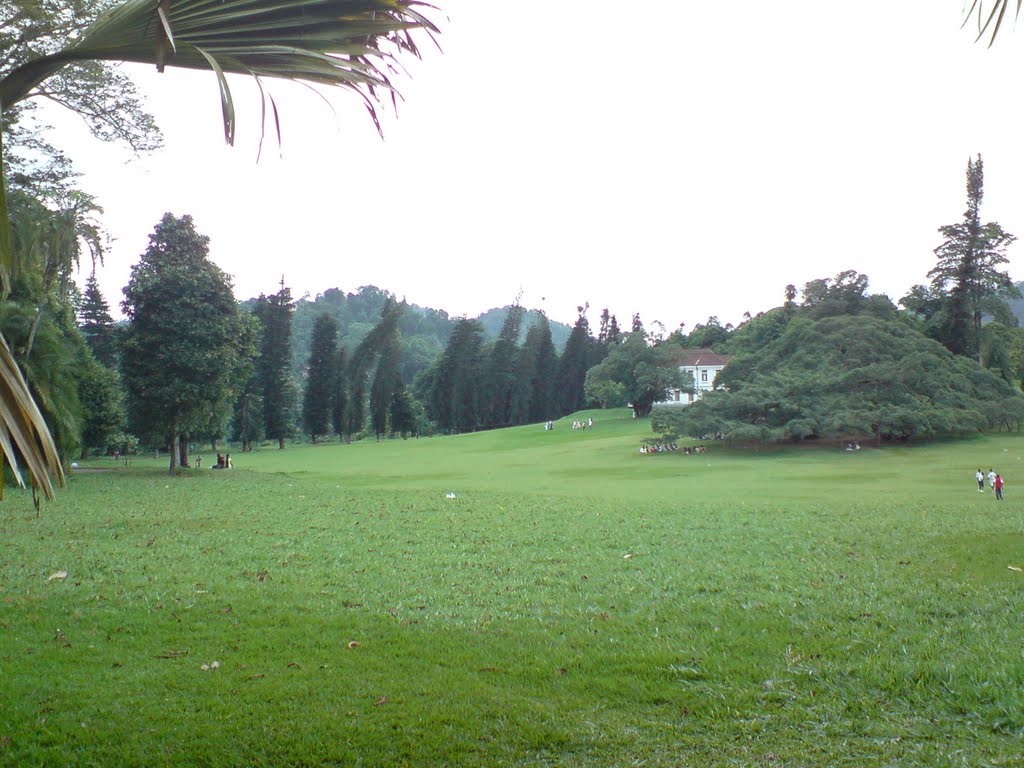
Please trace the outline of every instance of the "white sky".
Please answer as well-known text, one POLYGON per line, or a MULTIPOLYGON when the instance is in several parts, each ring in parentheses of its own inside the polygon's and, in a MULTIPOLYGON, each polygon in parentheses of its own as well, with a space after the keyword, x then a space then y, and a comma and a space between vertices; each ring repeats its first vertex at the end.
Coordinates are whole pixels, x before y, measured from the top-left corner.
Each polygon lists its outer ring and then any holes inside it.
MULTIPOLYGON (((867 0, 859 3, 661 0, 639 4, 594 0, 585 5, 555 0, 438 0, 441 53, 422 36, 423 60, 407 59, 398 114, 383 106, 385 140, 380 140, 357 98, 339 91, 328 94, 335 111, 305 88, 269 82, 282 114, 283 146, 268 134, 261 162, 255 163, 260 114, 257 91, 245 77, 234 81, 239 127, 236 148, 224 146, 216 82, 211 73, 133 71, 165 133, 166 149, 139 159, 67 125, 57 143, 67 148, 106 212, 103 221, 116 239, 99 274, 112 307, 162 213, 192 214, 200 231, 211 237, 211 258, 233 276, 238 299, 274 292, 282 275, 295 296, 374 284, 420 305, 471 315, 510 303, 521 289, 526 307, 544 307, 553 319, 572 323, 577 305, 589 301, 591 322, 607 306, 624 326, 639 311, 646 325, 692 326, 714 313, 725 323, 781 304, 784 287, 852 268, 871 277, 871 289, 897 300, 933 266, 939 226, 961 220, 967 159, 980 152, 986 166, 983 216, 1024 237, 1024 153, 1020 133, 1024 32, 1008 24, 991 50, 961 26, 963 0, 867 0)), ((1011 248, 1010 276, 1024 278, 1023 244, 1011 248)))

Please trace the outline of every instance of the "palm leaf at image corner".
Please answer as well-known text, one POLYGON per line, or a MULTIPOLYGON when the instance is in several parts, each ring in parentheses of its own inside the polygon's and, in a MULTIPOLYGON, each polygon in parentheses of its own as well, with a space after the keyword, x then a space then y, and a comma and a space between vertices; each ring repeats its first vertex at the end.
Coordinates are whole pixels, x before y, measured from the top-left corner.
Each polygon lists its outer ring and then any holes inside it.
POLYGON ((282 79, 343 88, 360 95, 379 130, 375 108, 381 94, 397 97, 389 76, 396 68, 398 53, 420 54, 411 33, 419 29, 432 36, 439 31, 419 10, 433 7, 414 0, 160 0, 129 0, 106 11, 74 44, 57 53, 31 61, 0 80, 0 105, 7 106, 25 97, 39 83, 69 62, 80 60, 122 61, 153 64, 162 72, 166 66, 212 71, 219 82, 226 140, 233 144, 235 119, 227 73, 282 79))
MULTIPOLYGON (((129 0, 104 12, 77 41, 59 52, 29 61, 0 78, 0 113, 32 94, 33 89, 68 63, 85 60, 119 61, 154 64, 161 72, 167 66, 212 70, 219 84, 226 140, 233 144, 235 132, 234 108, 226 73, 275 78, 344 88, 361 96, 379 132, 375 106, 382 93, 397 98, 388 74, 395 71, 397 53, 420 54, 410 33, 419 29, 431 36, 439 30, 419 10, 433 7, 414 0, 129 0)), ((39 487, 48 499, 53 497, 54 481, 61 486, 65 479, 53 440, 28 386, 5 341, 0 336, 0 453, 23 487, 18 458, 24 463, 34 488, 39 487)), ((6 203, 4 170, 0 159, 0 295, 10 289, 13 265, 10 220, 6 203)))
MULTIPOLYGON (((986 14, 984 0, 972 0, 964 16, 964 26, 972 17, 976 17, 978 33, 976 40, 980 40, 991 27, 991 34, 989 40, 989 48, 994 43, 1002 25, 1007 10, 1014 0, 995 0, 986 14)), ((1019 16, 1024 0, 1015 0, 1015 17, 1019 16)))
MULTIPOLYGON (((58 485, 63 485, 64 477, 59 458, 47 425, 5 340, 0 336, 0 450, 6 463, 10 466, 19 485, 24 486, 19 464, 19 456, 24 463, 34 488, 40 488, 47 499, 52 499, 54 495, 54 484, 51 478, 55 479, 58 485)), ((3 491, 2 479, 0 479, 0 499, 3 491)))

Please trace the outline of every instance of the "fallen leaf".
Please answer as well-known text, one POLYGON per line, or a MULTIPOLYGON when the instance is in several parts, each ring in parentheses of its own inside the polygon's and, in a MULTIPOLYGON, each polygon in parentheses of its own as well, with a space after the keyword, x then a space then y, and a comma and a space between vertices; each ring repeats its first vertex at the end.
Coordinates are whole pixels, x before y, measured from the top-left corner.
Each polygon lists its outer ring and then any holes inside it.
POLYGON ((48 581, 61 580, 61 581, 65 580, 68 576, 67 571, 61 571, 55 572, 48 577, 48 581))
POLYGON ((346 645, 350 649, 354 649, 360 647, 361 645, 362 644, 357 641, 351 641, 346 645))
POLYGON ((265 677, 265 673, 259 673, 248 676, 247 680, 251 680, 260 679, 265 677))
POLYGON ((1007 566, 1008 569, 1013 571, 1020 572, 1024 571, 1022 568, 1014 566, 1010 565, 1012 566, 1007 566))
POLYGON ((374 702, 373 706, 379 706, 384 704, 388 702, 388 700, 386 696, 381 696, 374 702))
POLYGON ((302 669, 301 665, 295 662, 291 662, 287 664, 287 668, 291 668, 302 669))

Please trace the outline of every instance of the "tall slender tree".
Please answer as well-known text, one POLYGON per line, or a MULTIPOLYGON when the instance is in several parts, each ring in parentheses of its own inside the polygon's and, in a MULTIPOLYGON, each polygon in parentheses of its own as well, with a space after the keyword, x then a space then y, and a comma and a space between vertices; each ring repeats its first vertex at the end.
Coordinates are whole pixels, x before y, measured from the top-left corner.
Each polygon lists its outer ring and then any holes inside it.
POLYGON ((512 423, 513 399, 516 381, 517 346, 525 310, 520 304, 518 299, 509 308, 497 340, 491 345, 481 384, 482 412, 482 421, 484 426, 492 428, 506 426, 512 423))
POLYGON ((962 222, 939 228, 944 240, 935 250, 939 263, 927 274, 932 280, 933 291, 945 297, 938 330, 939 340, 954 353, 976 357, 981 364, 981 329, 983 316, 993 303, 1020 297, 1020 293, 1006 272, 998 268, 1007 263, 1006 248, 1016 240, 1015 236, 1004 231, 997 222, 982 223, 980 213, 984 190, 984 172, 982 159, 979 154, 976 160, 969 159, 967 169, 967 207, 962 222))
POLYGON ((350 386, 348 374, 347 354, 344 346, 338 346, 335 366, 338 373, 335 379, 335 389, 331 396, 332 418, 332 426, 339 439, 345 440, 350 433, 348 428, 349 420, 350 386))
POLYGON ((440 430, 454 432, 475 431, 480 425, 480 376, 483 360, 483 326, 479 321, 462 318, 456 322, 443 355, 434 367, 430 397, 430 411, 440 430))
POLYGON ((398 345, 398 324, 405 304, 398 303, 391 297, 387 297, 381 310, 379 321, 363 339, 352 353, 348 368, 348 423, 347 428, 350 435, 364 430, 368 406, 377 408, 376 424, 386 422, 388 408, 395 386, 395 374, 391 367, 397 365, 398 386, 400 386, 400 351, 392 354, 392 347, 398 345), (374 387, 381 360, 387 350, 388 356, 388 369, 381 374, 381 383, 374 387))
POLYGON ((262 327, 260 353, 256 369, 263 401, 264 431, 267 438, 278 441, 279 449, 284 449, 286 440, 294 435, 295 429, 297 400, 296 387, 291 375, 291 328, 294 309, 290 289, 286 287, 282 278, 279 291, 270 297, 260 296, 256 306, 256 313, 262 327))
POLYGON ((395 408, 401 409, 403 405, 400 400, 403 387, 401 372, 401 349, 395 334, 382 349, 370 392, 370 411, 371 423, 378 440, 394 429, 403 430, 392 425, 392 414, 395 408))
POLYGON ((528 332, 524 347, 535 359, 532 369, 532 378, 530 384, 529 413, 529 422, 534 423, 546 421, 558 417, 557 379, 559 360, 552 337, 551 329, 546 316, 542 312, 528 332))
POLYGON ((585 402, 584 384, 591 357, 590 353, 591 341, 585 306, 580 306, 578 310, 578 318, 571 331, 564 350, 559 360, 556 380, 559 400, 559 415, 566 415, 581 409, 585 402))
POLYGON ((339 372, 337 368, 337 339, 338 325, 330 315, 325 313, 317 318, 314 328, 306 378, 306 386, 303 399, 302 418, 304 432, 309 435, 312 442, 316 444, 317 438, 330 433, 332 396, 336 390, 339 372))
POLYGON ((87 280, 78 314, 78 326, 85 338, 87 344, 99 362, 110 369, 116 366, 116 348, 115 325, 108 305, 99 287, 94 269, 87 280))

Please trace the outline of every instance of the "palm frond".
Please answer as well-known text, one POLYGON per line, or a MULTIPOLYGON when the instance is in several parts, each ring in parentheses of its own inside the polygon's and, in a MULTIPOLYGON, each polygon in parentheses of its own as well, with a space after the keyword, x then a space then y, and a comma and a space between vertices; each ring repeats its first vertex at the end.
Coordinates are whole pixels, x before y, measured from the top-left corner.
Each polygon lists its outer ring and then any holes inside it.
POLYGON ((19 458, 24 462, 34 487, 40 487, 48 500, 54 497, 54 484, 51 477, 61 486, 64 481, 62 467, 47 425, 34 400, 27 384, 5 340, 0 336, 0 450, 4 459, 11 467, 19 485, 24 486, 19 464, 19 458))
POLYGON ((77 42, 58 53, 29 62, 0 81, 0 108, 14 104, 60 67, 74 60, 112 60, 154 64, 159 69, 171 66, 214 71, 220 83, 227 141, 234 141, 233 109, 225 75, 234 73, 286 79, 347 89, 361 96, 376 123, 375 106, 382 92, 394 96, 395 91, 390 79, 397 53, 420 54, 411 33, 421 29, 431 36, 439 30, 420 10, 432 7, 415 0, 170 0, 129 0, 103 14, 77 42))
MULTIPOLYGON (((37 86, 71 62, 93 60, 123 61, 154 64, 161 72, 165 66, 213 70, 220 87, 226 141, 233 144, 235 121, 227 73, 278 78, 346 89, 360 95, 379 130, 375 107, 382 93, 397 97, 388 75, 395 71, 396 54, 420 55, 411 33, 420 29, 432 37, 438 30, 420 11, 432 7, 416 0, 129 0, 104 12, 79 38, 61 51, 29 61, 0 78, 0 113, 30 95, 37 86)), ((25 463, 33 488, 40 488, 48 499, 54 495, 54 483, 63 484, 64 476, 53 440, 25 379, 4 339, 0 335, 0 455, 12 467, 19 484, 23 484, 18 459, 25 463)), ((0 163, 0 298, 10 289, 14 262, 10 220, 0 163)))
MULTIPOLYGON (((985 0, 971 0, 971 3, 964 16, 964 26, 972 17, 976 17, 978 33, 976 40, 980 40, 991 27, 991 34, 989 40, 989 48, 994 42, 1001 28, 1007 9, 1014 0, 994 0, 987 14, 985 12, 985 0)), ((1016 0, 1015 18, 1019 16, 1024 0, 1016 0)))

